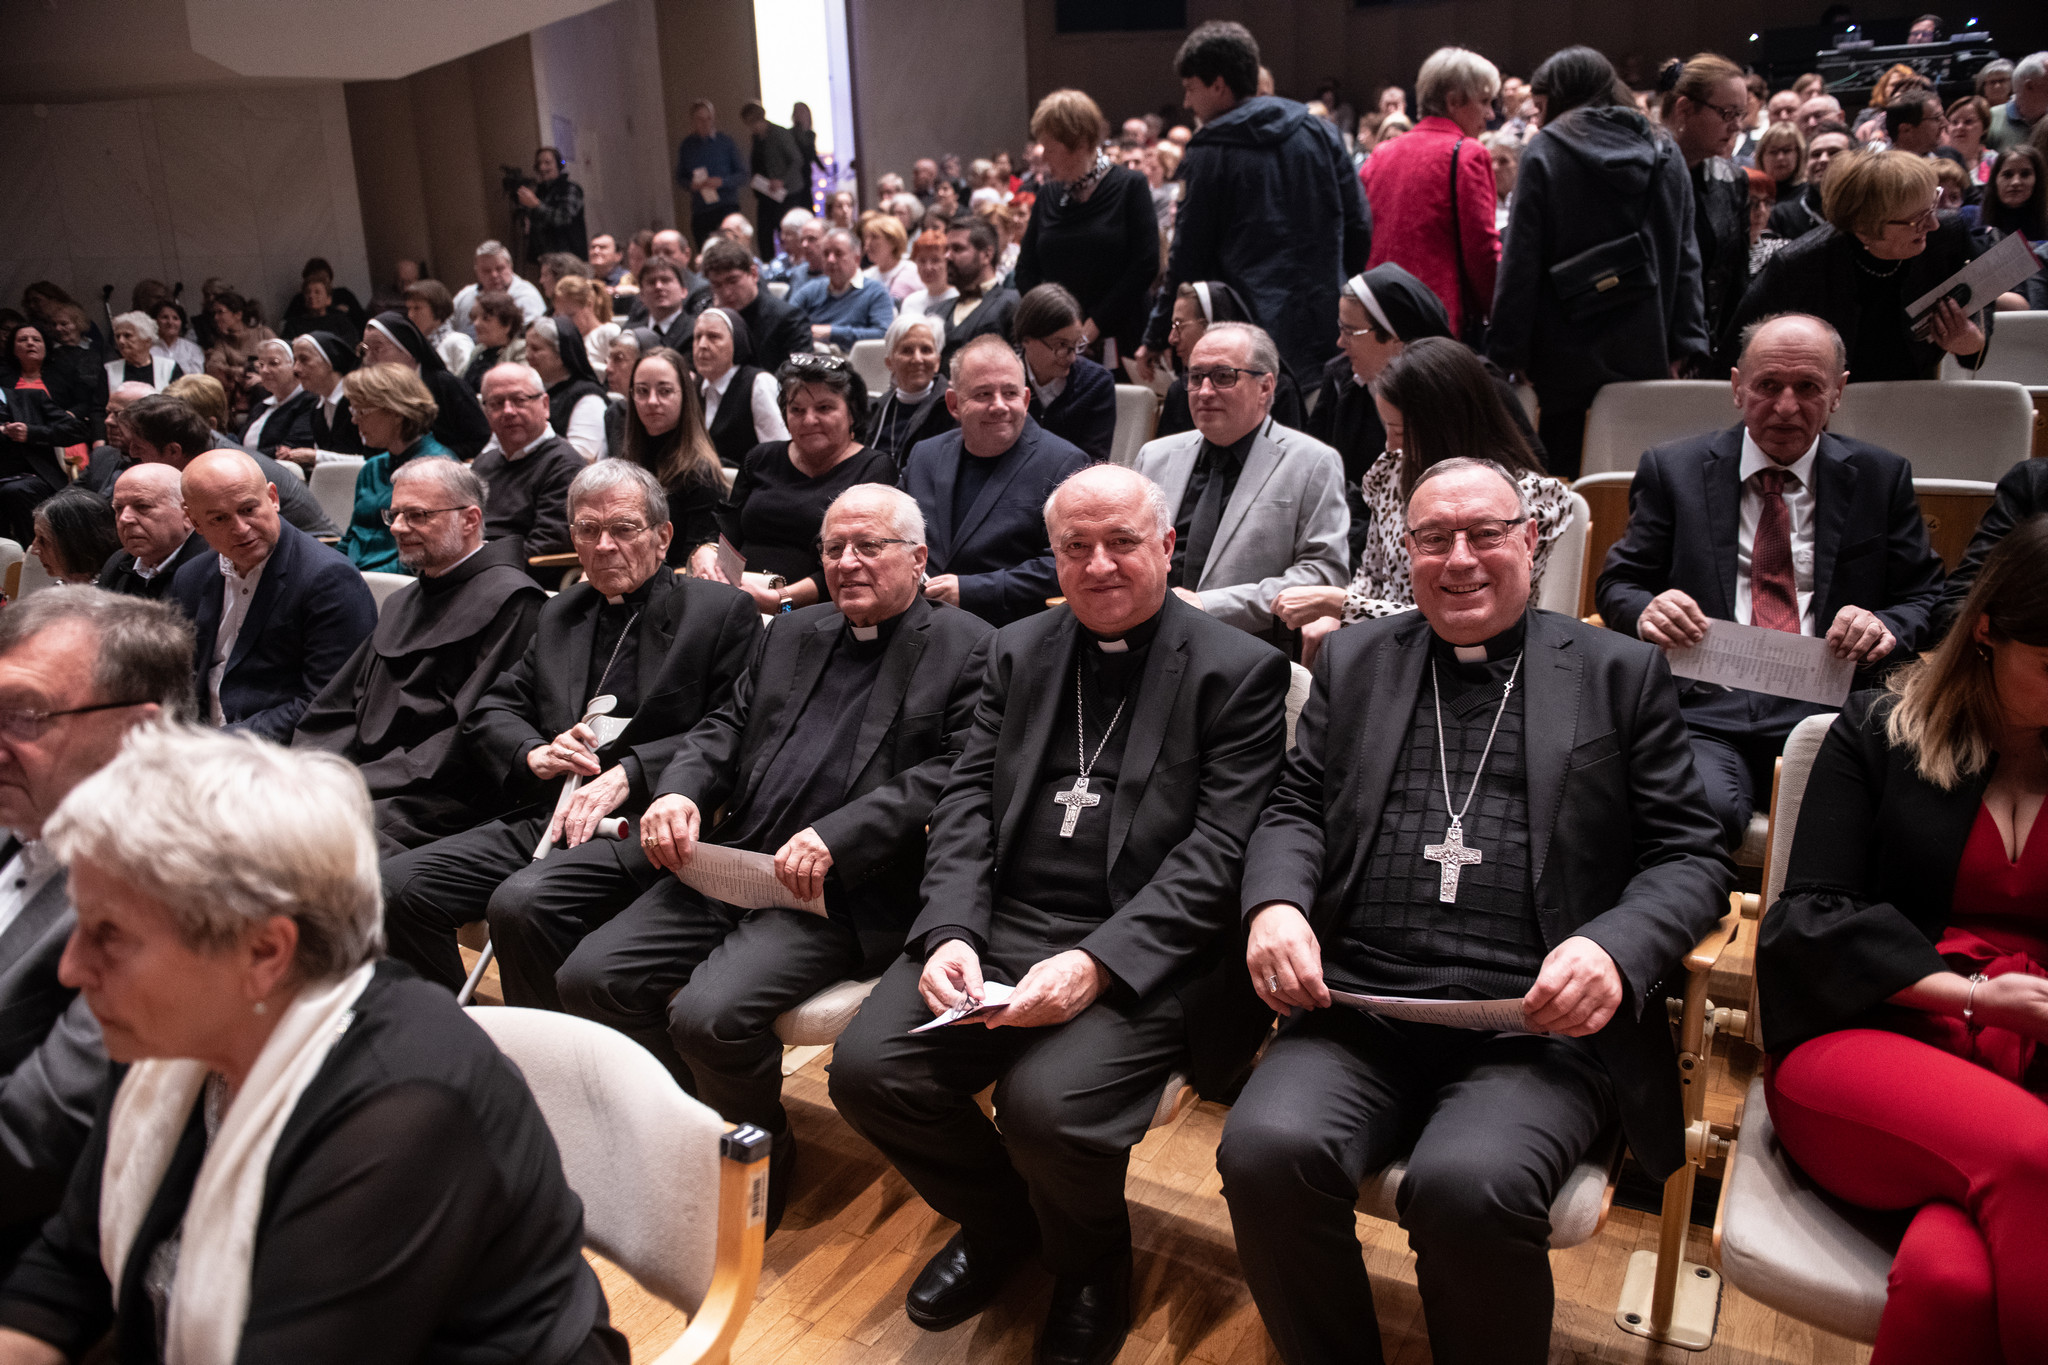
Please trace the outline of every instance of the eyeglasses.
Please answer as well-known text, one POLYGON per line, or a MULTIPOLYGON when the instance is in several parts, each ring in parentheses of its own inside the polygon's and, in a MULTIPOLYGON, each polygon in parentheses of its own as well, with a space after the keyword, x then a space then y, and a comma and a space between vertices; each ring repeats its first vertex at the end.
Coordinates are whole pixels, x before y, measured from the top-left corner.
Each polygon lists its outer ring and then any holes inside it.
POLYGON ((1886 226, 1898 226, 1910 229, 1917 229, 1924 225, 1938 224, 1938 215, 1939 201, 1938 196, 1935 201, 1919 213, 1908 218, 1900 219, 1886 220, 1886 226))
POLYGON ((1746 108, 1739 106, 1721 106, 1710 103, 1702 102, 1699 107, 1711 111, 1719 116, 1725 124, 1732 127, 1737 125, 1747 112, 1746 108))
POLYGON ((462 510, 456 507, 431 508, 421 509, 387 507, 380 510, 380 518, 386 527, 394 527, 402 521, 423 522, 443 513, 462 510))
POLYGON ((625 521, 601 522, 590 520, 578 520, 571 525, 571 533, 574 540, 585 543, 596 543, 602 535, 608 534, 614 542, 622 542, 638 537, 651 529, 646 523, 625 521))
POLYGON ((1187 387, 1192 393, 1206 383, 1221 392, 1235 387, 1240 377, 1246 375, 1261 376, 1270 372, 1260 369, 1219 366, 1197 370, 1190 370, 1187 374, 1187 387))
POLYGON ((501 411, 510 407, 543 401, 548 396, 543 392, 502 396, 482 400, 482 406, 488 411, 501 411))
POLYGON ((1382 344, 1392 339, 1377 327, 1372 325, 1357 329, 1346 327, 1340 321, 1340 336, 1347 339, 1354 339, 1370 337, 1382 344))
POLYGON ((50 721, 61 717, 138 706, 148 703, 138 700, 99 703, 86 706, 50 711, 39 711, 27 709, 0 709, 0 736, 13 741, 28 742, 39 738, 50 721))
POLYGON ((820 540, 816 545, 823 561, 828 563, 840 560, 849 548, 859 560, 871 562, 879 558, 889 546, 913 544, 910 540, 899 538, 862 538, 853 540, 820 540))
POLYGON ((1048 349, 1056 358, 1069 359, 1075 356, 1080 348, 1080 343, 1069 341, 1040 338, 1027 338, 1027 341, 1033 342, 1048 349))
POLYGON ((1461 534, 1473 553, 1483 553, 1499 549, 1508 539, 1512 528, 1527 521, 1527 516, 1511 519, 1487 519, 1462 527, 1443 527, 1431 526, 1408 529, 1407 533, 1417 553, 1430 558, 1442 557, 1450 553, 1461 534))
POLYGON ((1206 327, 1207 323, 1203 320, 1174 319, 1169 328, 1169 337, 1178 334, 1183 328, 1200 326, 1206 327))

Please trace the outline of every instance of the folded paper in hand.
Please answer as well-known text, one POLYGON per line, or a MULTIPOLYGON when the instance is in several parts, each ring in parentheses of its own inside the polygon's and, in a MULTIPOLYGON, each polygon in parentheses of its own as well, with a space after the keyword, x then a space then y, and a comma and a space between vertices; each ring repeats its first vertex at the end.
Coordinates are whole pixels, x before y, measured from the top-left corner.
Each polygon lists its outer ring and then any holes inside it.
POLYGON ((993 1014, 1007 1003, 1015 988, 995 982, 985 982, 982 989, 982 998, 979 1002, 970 998, 938 1015, 929 1022, 911 1029, 910 1033, 920 1033, 957 1024, 973 1022, 993 1014))
POLYGON ((705 896, 742 909, 785 908, 821 915, 827 914, 823 897, 804 901, 793 894, 774 874, 774 858, 769 855, 699 842, 690 862, 678 874, 679 880, 705 896))
POLYGON ((1953 298, 1966 316, 1990 308, 1998 296, 2022 283, 2042 267, 2023 233, 2011 233, 1932 290, 1914 300, 1906 309, 1915 331, 1925 338, 1931 329, 1932 311, 1944 299, 1953 298))
POLYGON ((1665 651, 1673 675, 1839 708, 1851 689, 1855 667, 1852 661, 1835 656, 1825 639, 1712 619, 1700 644, 1665 651))
POLYGON ((1331 1001, 1385 1017, 1444 1026, 1488 1031, 1527 1033, 1532 1031, 1526 1021, 1520 999, 1484 1000, 1480 1001, 1434 1000, 1357 994, 1331 990, 1331 1001))
POLYGON ((741 585, 746 560, 724 535, 720 535, 716 543, 715 560, 719 572, 730 585, 737 587, 741 585))

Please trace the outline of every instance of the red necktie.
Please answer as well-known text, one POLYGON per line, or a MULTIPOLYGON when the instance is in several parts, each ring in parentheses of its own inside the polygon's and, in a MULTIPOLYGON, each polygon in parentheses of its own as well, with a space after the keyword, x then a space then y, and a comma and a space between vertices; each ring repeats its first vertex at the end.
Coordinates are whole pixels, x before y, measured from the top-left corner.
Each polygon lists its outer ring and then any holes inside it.
POLYGON ((1800 634, 1801 620, 1791 550, 1790 517, 1783 495, 1786 484, 1795 480, 1783 469, 1768 469, 1752 474, 1750 481, 1760 498, 1761 508, 1751 550, 1751 625, 1800 634))

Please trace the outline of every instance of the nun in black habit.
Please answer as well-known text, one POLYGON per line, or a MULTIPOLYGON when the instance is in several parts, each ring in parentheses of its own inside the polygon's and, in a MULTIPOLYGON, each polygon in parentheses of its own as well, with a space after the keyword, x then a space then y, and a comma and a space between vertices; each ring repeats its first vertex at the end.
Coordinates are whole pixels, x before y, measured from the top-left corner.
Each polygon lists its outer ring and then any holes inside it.
POLYGON ((547 594, 527 572, 522 541, 514 537, 491 541, 437 577, 422 576, 387 602, 374 630, 310 705, 295 730, 292 746, 324 750, 356 764, 370 790, 380 854, 386 857, 477 825, 500 812, 499 792, 470 764, 468 747, 459 743, 459 726, 492 683, 524 654, 547 594))
POLYGON ((392 310, 373 316, 365 333, 366 345, 373 334, 379 334, 406 352, 434 397, 440 410, 431 431, 435 438, 464 461, 473 460, 492 436, 478 399, 463 380, 449 371, 441 357, 403 312, 392 310))

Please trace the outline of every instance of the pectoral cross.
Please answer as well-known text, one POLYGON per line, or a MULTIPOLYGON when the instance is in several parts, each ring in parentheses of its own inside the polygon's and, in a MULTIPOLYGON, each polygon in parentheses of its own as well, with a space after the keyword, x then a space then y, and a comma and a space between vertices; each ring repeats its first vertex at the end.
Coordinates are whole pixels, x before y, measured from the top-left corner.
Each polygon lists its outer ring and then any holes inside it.
POLYGON ((1481 850, 1464 846, 1461 823, 1454 820, 1448 828, 1444 842, 1423 847, 1423 857, 1440 865, 1440 902, 1455 903, 1460 874, 1463 867, 1482 863, 1481 850))
POLYGON ((1081 809, 1099 805, 1102 799, 1100 795, 1090 793, 1088 788, 1089 780, 1086 776, 1078 776, 1070 789, 1055 794, 1054 801, 1066 808, 1059 833, 1062 838, 1073 837, 1081 809))

